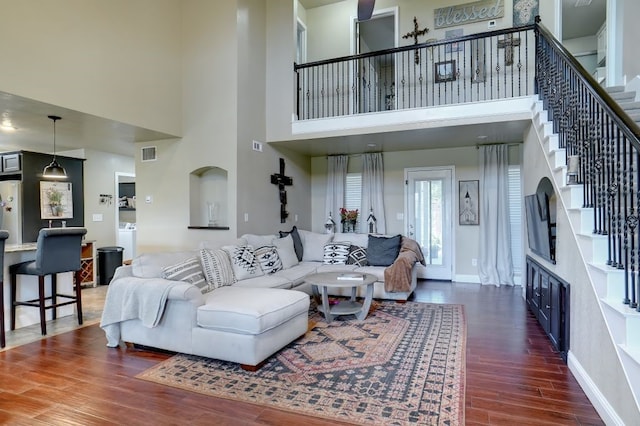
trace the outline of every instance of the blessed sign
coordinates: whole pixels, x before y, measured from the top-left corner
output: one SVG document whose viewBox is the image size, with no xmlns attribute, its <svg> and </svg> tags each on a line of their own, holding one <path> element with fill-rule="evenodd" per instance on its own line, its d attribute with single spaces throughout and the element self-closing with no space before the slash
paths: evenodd
<svg viewBox="0 0 640 426">
<path fill-rule="evenodd" d="M 500 18 L 504 16 L 504 7 L 503 0 L 483 0 L 465 4 L 441 8 L 434 10 L 434 26 L 436 29 L 441 28 Z"/>
</svg>

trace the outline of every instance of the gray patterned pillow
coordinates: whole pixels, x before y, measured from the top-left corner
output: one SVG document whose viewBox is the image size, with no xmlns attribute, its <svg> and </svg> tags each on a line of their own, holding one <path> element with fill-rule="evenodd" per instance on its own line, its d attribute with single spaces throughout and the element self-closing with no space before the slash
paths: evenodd
<svg viewBox="0 0 640 426">
<path fill-rule="evenodd" d="M 324 245 L 324 251 L 323 264 L 346 264 L 347 259 L 349 254 L 350 242 L 334 242 Z"/>
<path fill-rule="evenodd" d="M 351 264 L 359 266 L 368 266 L 366 248 L 361 246 L 351 245 L 350 248 L 349 253 L 346 264 Z"/>
<path fill-rule="evenodd" d="M 200 252 L 200 258 L 206 279 L 212 291 L 220 287 L 231 285 L 237 281 L 235 277 L 229 257 L 226 251 L 219 249 L 214 250 L 206 249 L 202 249 Z"/>
<path fill-rule="evenodd" d="M 234 245 L 232 246 L 224 246 L 221 248 L 227 252 L 231 261 L 232 268 L 235 276 L 238 281 L 250 278 L 252 278 L 264 275 L 264 274 L 256 259 L 254 250 L 251 245 L 243 246 L 238 246 Z"/>
<path fill-rule="evenodd" d="M 257 260 L 263 272 L 267 274 L 272 274 L 284 268 L 277 250 L 275 246 L 264 246 L 256 249 L 255 254 Z"/>
<path fill-rule="evenodd" d="M 191 284 L 199 288 L 202 293 L 205 293 L 212 290 L 205 278 L 199 259 L 193 257 L 174 265 L 166 267 L 162 269 L 162 277 L 169 280 L 178 281 L 183 281 Z"/>
</svg>

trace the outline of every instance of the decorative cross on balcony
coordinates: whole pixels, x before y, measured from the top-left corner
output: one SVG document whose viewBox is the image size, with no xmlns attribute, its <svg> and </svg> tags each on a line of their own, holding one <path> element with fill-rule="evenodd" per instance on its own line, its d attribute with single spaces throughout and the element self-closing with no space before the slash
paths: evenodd
<svg viewBox="0 0 640 426">
<path fill-rule="evenodd" d="M 428 33 L 429 29 L 425 27 L 424 29 L 420 30 L 418 24 L 417 19 L 414 15 L 413 23 L 414 21 L 414 31 L 408 33 L 402 36 L 403 40 L 404 39 L 414 38 L 414 44 L 417 45 L 418 43 L 418 36 L 423 36 Z M 420 63 L 418 48 L 415 51 L 415 63 L 418 64 Z"/>
<path fill-rule="evenodd" d="M 498 41 L 497 48 L 505 48 L 505 66 L 513 65 L 513 47 L 520 46 L 521 42 L 520 38 L 513 38 L 513 34 L 507 34 L 503 39 Z"/>
</svg>

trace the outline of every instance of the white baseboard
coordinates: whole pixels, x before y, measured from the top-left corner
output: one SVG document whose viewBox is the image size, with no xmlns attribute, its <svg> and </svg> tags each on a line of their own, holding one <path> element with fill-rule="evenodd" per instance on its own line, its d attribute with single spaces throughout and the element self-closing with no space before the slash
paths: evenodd
<svg viewBox="0 0 640 426">
<path fill-rule="evenodd" d="M 567 358 L 567 363 L 570 370 L 582 388 L 588 398 L 606 425 L 617 425 L 624 426 L 624 422 L 620 418 L 581 365 L 569 350 Z"/>
<path fill-rule="evenodd" d="M 454 281 L 456 282 L 471 283 L 475 283 L 480 284 L 480 281 L 479 276 L 475 275 L 462 275 L 458 274 L 454 276 Z"/>
</svg>

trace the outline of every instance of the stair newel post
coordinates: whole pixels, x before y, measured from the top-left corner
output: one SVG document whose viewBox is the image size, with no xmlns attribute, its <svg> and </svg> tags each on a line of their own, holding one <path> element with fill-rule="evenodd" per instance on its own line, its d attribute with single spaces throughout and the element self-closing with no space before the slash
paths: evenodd
<svg viewBox="0 0 640 426">
<path fill-rule="evenodd" d="M 628 215 L 626 219 L 626 224 L 629 230 L 630 255 L 630 259 L 626 261 L 627 269 L 625 276 L 625 291 L 623 303 L 630 305 L 632 307 L 637 307 L 635 290 L 636 284 L 636 241 L 635 232 L 638 224 L 637 207 L 636 203 L 637 199 L 637 192 L 634 187 L 634 176 L 637 176 L 637 167 L 634 167 L 634 158 L 637 158 L 637 154 L 633 155 L 633 151 L 631 147 L 628 158 L 628 173 L 627 173 L 629 185 L 628 196 L 629 203 L 628 210 Z M 625 141 L 625 155 L 628 141 Z"/>
<path fill-rule="evenodd" d="M 616 177 L 617 177 L 616 186 L 617 191 L 615 196 L 616 200 L 617 222 L 617 242 L 616 265 L 617 269 L 623 269 L 624 265 L 622 260 L 623 250 L 624 228 L 625 227 L 624 223 L 626 211 L 623 208 L 623 182 L 625 171 L 623 168 L 622 151 L 621 136 L 618 129 L 616 132 L 616 160 L 615 165 L 617 170 Z"/>
<path fill-rule="evenodd" d="M 622 260 L 622 266 L 625 270 L 625 299 L 623 302 L 628 304 L 628 291 L 629 285 L 632 285 L 633 281 L 634 268 L 633 263 L 633 252 L 633 236 L 635 225 L 634 223 L 632 195 L 633 183 L 631 177 L 631 173 L 633 173 L 633 166 L 630 161 L 627 150 L 628 146 L 626 138 L 623 138 L 622 149 L 622 171 L 623 175 L 622 186 L 622 210 L 624 222 L 623 223 L 623 250 L 624 256 Z"/>
<path fill-rule="evenodd" d="M 640 311 L 640 303 L 638 303 L 638 295 L 640 292 L 640 280 L 638 280 L 637 269 L 640 269 L 640 241 L 636 241 L 636 238 L 640 239 L 640 232 L 636 235 L 632 235 L 632 268 L 631 297 L 629 304 Z M 636 181 L 636 187 L 631 189 L 632 198 L 635 202 L 633 229 L 635 231 L 640 220 L 639 216 L 640 208 L 640 152 L 637 150 L 632 150 L 635 152 L 632 156 L 635 160 L 634 174 L 632 176 L 632 183 L 634 176 Z M 625 292 L 625 297 L 629 297 Z M 636 263 L 639 267 L 636 269 Z M 635 249 L 637 245 L 638 250 Z"/>
<path fill-rule="evenodd" d="M 607 132 L 604 150 L 606 153 L 604 157 L 604 170 L 605 168 L 603 187 L 602 185 L 603 197 L 603 202 L 606 202 L 606 235 L 608 235 L 608 256 L 607 265 L 615 267 L 614 254 L 615 256 L 615 247 L 614 243 L 615 235 L 615 226 L 614 222 L 615 218 L 614 213 L 614 202 L 613 198 L 615 191 L 615 186 L 612 165 L 614 155 L 613 151 L 612 136 L 610 132 L 609 120 L 607 118 Z"/>
</svg>

